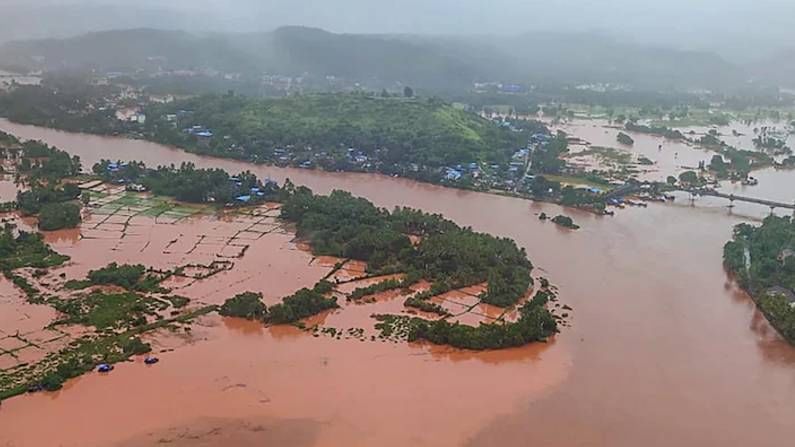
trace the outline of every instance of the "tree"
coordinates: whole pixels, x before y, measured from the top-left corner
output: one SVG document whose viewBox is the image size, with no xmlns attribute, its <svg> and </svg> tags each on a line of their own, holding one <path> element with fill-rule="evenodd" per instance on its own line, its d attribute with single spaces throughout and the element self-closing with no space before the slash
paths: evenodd
<svg viewBox="0 0 795 447">
<path fill-rule="evenodd" d="M 39 216 L 39 229 L 46 231 L 51 231 L 68 228 L 76 228 L 81 221 L 80 207 L 73 203 L 48 203 L 42 207 Z"/>
<path fill-rule="evenodd" d="M 699 178 L 697 173 L 693 171 L 686 171 L 679 174 L 679 179 L 682 183 L 690 185 L 694 185 L 699 182 Z"/>
<path fill-rule="evenodd" d="M 225 301 L 218 312 L 223 316 L 251 319 L 262 319 L 267 313 L 267 308 L 262 302 L 262 293 L 245 292 L 237 295 Z"/>
<path fill-rule="evenodd" d="M 412 98 L 414 96 L 414 92 L 412 88 L 408 86 L 406 86 L 403 91 L 404 97 L 408 98 Z"/>
<path fill-rule="evenodd" d="M 621 132 L 619 132 L 617 136 L 617 141 L 622 144 L 629 146 L 630 146 L 634 145 L 634 141 L 630 136 L 625 133 Z"/>
</svg>

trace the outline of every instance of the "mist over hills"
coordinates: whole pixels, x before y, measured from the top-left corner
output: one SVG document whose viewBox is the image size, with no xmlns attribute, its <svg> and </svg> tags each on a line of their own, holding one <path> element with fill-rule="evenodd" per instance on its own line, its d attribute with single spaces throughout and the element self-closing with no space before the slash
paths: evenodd
<svg viewBox="0 0 795 447">
<path fill-rule="evenodd" d="M 778 73 L 776 77 L 728 62 L 714 53 L 670 49 L 624 42 L 602 34 L 535 32 L 512 36 L 440 36 L 389 34 L 339 34 L 309 27 L 283 27 L 271 32 L 245 33 L 200 33 L 146 28 L 95 32 L 64 39 L 45 39 L 8 42 L 0 46 L 0 67 L 48 71 L 68 70 L 123 71 L 215 70 L 227 73 L 335 76 L 356 81 L 405 84 L 429 89 L 469 87 L 475 82 L 538 83 L 576 84 L 581 83 L 625 84 L 644 89 L 721 89 L 739 86 L 752 76 L 764 80 L 787 80 L 787 74 Z"/>
</svg>

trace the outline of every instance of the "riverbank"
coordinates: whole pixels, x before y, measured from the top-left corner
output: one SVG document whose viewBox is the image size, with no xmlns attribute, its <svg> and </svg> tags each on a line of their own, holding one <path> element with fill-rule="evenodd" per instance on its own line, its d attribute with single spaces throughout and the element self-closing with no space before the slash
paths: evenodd
<svg viewBox="0 0 795 447">
<path fill-rule="evenodd" d="M 227 159 L 245 163 L 276 168 L 295 169 L 333 173 L 342 173 L 377 175 L 404 179 L 457 189 L 518 197 L 522 199 L 561 204 L 600 214 L 606 214 L 604 201 L 600 200 L 599 194 L 609 191 L 612 187 L 605 179 L 599 181 L 599 193 L 582 192 L 588 197 L 567 198 L 562 192 L 569 186 L 589 185 L 594 182 L 583 172 L 570 172 L 565 175 L 549 175 L 550 181 L 543 180 L 540 187 L 529 186 L 524 182 L 535 179 L 529 172 L 528 159 L 522 166 L 520 178 L 515 178 L 519 173 L 512 170 L 505 173 L 511 175 L 504 178 L 487 174 L 485 164 L 480 162 L 473 172 L 468 172 L 466 179 L 462 178 L 463 172 L 470 168 L 464 169 L 461 165 L 436 170 L 433 175 L 405 168 L 400 173 L 386 172 L 371 167 L 366 169 L 362 166 L 350 165 L 349 169 L 341 170 L 327 165 L 315 163 L 283 162 L 264 161 L 258 157 L 252 157 L 238 151 L 209 151 L 206 146 L 195 144 L 188 144 L 175 145 L 166 140 L 146 139 L 144 135 L 137 133 L 118 134 L 86 133 L 86 135 L 144 141 L 154 144 L 161 144 L 199 156 Z M 6 121 L 10 124 L 37 127 L 34 125 L 14 122 L 0 117 L 0 121 Z M 51 129 L 68 132 L 73 130 L 51 127 Z M 481 179 L 485 177 L 494 177 L 487 181 Z M 537 176 L 546 180 L 545 174 Z M 494 170 L 494 164 L 487 169 Z M 448 172 L 441 176 L 439 172 Z"/>
</svg>

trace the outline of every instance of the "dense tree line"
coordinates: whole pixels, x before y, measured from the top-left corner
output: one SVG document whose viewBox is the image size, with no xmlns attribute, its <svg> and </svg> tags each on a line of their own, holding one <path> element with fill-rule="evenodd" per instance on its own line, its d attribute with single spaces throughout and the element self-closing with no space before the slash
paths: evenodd
<svg viewBox="0 0 795 447">
<path fill-rule="evenodd" d="M 263 183 L 257 176 L 247 171 L 231 177 L 226 171 L 219 169 L 197 169 L 193 163 L 182 163 L 179 167 L 171 166 L 161 166 L 155 169 L 150 169 L 140 162 L 121 163 L 102 160 L 91 169 L 104 180 L 115 183 L 139 183 L 158 195 L 173 197 L 180 201 L 192 203 L 214 203 L 225 204 L 234 202 L 235 198 L 241 196 L 249 196 L 250 200 L 246 204 L 276 199 L 278 188 L 274 183 L 268 182 Z"/>
<path fill-rule="evenodd" d="M 22 85 L 0 96 L 0 115 L 21 123 L 57 128 L 65 130 L 102 134 L 111 134 L 124 132 L 127 128 L 126 123 L 116 119 L 114 109 L 106 106 L 106 98 L 118 93 L 118 87 L 94 85 L 82 78 L 66 76 L 45 78 L 41 85 Z"/>
<path fill-rule="evenodd" d="M 0 140 L 5 157 L 14 160 L 17 170 L 18 181 L 29 185 L 29 190 L 18 192 L 16 202 L 13 206 L 26 215 L 39 215 L 39 228 L 43 230 L 53 230 L 76 227 L 81 221 L 80 206 L 74 202 L 80 195 L 80 190 L 76 185 L 62 182 L 65 179 L 79 174 L 81 167 L 80 159 L 58 149 L 37 141 L 21 142 L 11 135 L 1 133 Z"/>
<path fill-rule="evenodd" d="M 21 152 L 19 162 L 17 167 L 19 173 L 25 177 L 26 181 L 34 184 L 49 183 L 55 183 L 64 178 L 75 176 L 80 173 L 81 167 L 80 157 L 76 156 L 71 156 L 66 152 L 50 146 L 38 141 L 26 141 L 21 144 Z"/>
<path fill-rule="evenodd" d="M 780 331 L 790 340 L 795 342 L 795 309 L 790 304 L 795 301 L 795 223 L 791 217 L 780 217 L 772 215 L 764 219 L 762 226 L 754 226 L 744 223 L 735 227 L 732 241 L 728 242 L 724 247 L 724 264 L 735 276 L 741 286 L 754 296 L 762 309 Z"/>
<path fill-rule="evenodd" d="M 530 285 L 532 266 L 524 250 L 517 247 L 513 241 L 475 232 L 467 228 L 461 228 L 437 215 L 432 215 L 409 209 L 398 209 L 393 213 L 376 207 L 366 200 L 341 191 L 334 191 L 328 196 L 314 195 L 308 188 L 286 185 L 281 217 L 297 224 L 298 235 L 308 240 L 315 253 L 356 259 L 368 262 L 368 268 L 377 271 L 384 270 L 410 272 L 450 289 L 488 282 L 489 286 L 482 298 L 485 302 L 504 307 L 516 303 Z M 419 245 L 412 245 L 407 234 L 420 236 Z"/>
<path fill-rule="evenodd" d="M 262 302 L 262 294 L 250 292 L 241 293 L 225 301 L 219 309 L 221 315 L 262 321 L 266 323 L 277 324 L 289 324 L 314 315 L 326 310 L 339 307 L 335 298 L 326 296 L 333 291 L 333 286 L 326 281 L 320 281 L 312 288 L 304 288 L 289 296 L 283 298 L 281 302 L 269 307 Z"/>
<path fill-rule="evenodd" d="M 339 307 L 335 298 L 328 298 L 325 296 L 332 291 L 332 285 L 324 280 L 315 285 L 312 289 L 304 288 L 290 296 L 283 298 L 282 302 L 272 306 L 267 309 L 266 321 L 275 324 L 283 324 L 292 323 L 304 318 L 320 313 L 320 312 Z"/>
<path fill-rule="evenodd" d="M 81 223 L 81 210 L 80 206 L 74 203 L 66 202 L 57 202 L 55 203 L 47 203 L 41 207 L 38 217 L 38 226 L 41 230 L 48 231 L 53 231 L 68 228 L 75 228 Z"/>
<path fill-rule="evenodd" d="M 457 348 L 477 350 L 497 349 L 521 346 L 532 342 L 544 340 L 558 331 L 557 322 L 545 306 L 551 295 L 548 291 L 538 291 L 534 298 L 526 303 L 519 309 L 520 315 L 516 322 L 482 323 L 478 326 L 470 326 L 442 319 L 430 321 L 425 319 L 393 316 L 379 316 L 378 328 L 384 333 L 400 332 L 401 328 L 395 328 L 399 325 L 407 326 L 404 330 L 407 334 L 408 341 L 425 340 L 435 344 L 449 345 Z"/>
</svg>

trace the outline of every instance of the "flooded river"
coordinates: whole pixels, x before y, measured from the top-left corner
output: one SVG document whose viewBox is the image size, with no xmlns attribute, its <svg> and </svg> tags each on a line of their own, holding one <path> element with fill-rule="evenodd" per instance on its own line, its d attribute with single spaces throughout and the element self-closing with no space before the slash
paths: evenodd
<svg viewBox="0 0 795 447">
<path fill-rule="evenodd" d="M 548 446 L 781 446 L 795 437 L 795 349 L 783 342 L 744 294 L 728 278 L 721 265 L 722 248 L 736 223 L 764 217 L 768 209 L 743 204 L 730 212 L 723 202 L 700 199 L 692 206 L 684 201 L 621 211 L 611 218 L 564 210 L 584 228 L 574 233 L 537 220 L 537 213 L 561 214 L 560 206 L 444 188 L 391 177 L 272 168 L 197 156 L 152 143 L 67 133 L 0 121 L 0 129 L 23 138 L 39 139 L 80 156 L 87 167 L 103 157 L 141 160 L 151 165 L 190 161 L 201 167 L 220 167 L 234 172 L 247 169 L 280 181 L 287 178 L 323 193 L 339 187 L 383 206 L 405 205 L 441 213 L 465 226 L 514 239 L 525 248 L 534 264 L 560 288 L 562 302 L 574 308 L 570 326 L 549 343 L 510 350 L 478 354 L 413 345 L 316 338 L 291 328 L 273 328 L 214 317 L 204 319 L 192 342 L 160 357 L 162 362 L 152 369 L 136 362 L 119 366 L 110 376 L 91 374 L 68 383 L 61 392 L 13 398 L 0 407 L 0 446 L 139 446 L 166 443 L 170 445 L 427 446 L 543 445 Z M 759 172 L 760 185 L 746 194 L 762 197 L 772 190 L 790 202 L 795 188 L 795 173 Z"/>
</svg>

